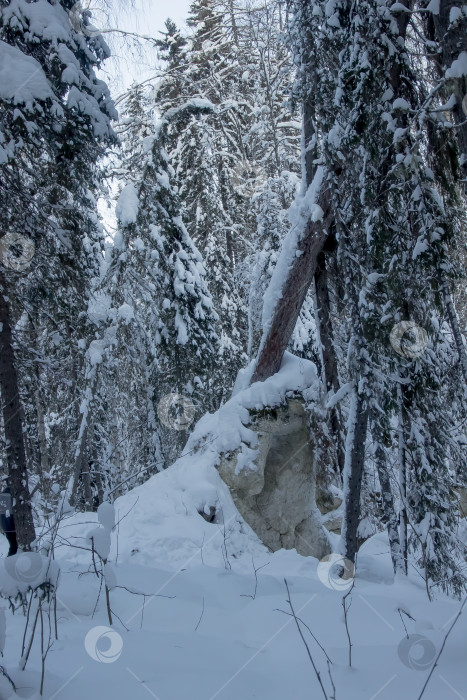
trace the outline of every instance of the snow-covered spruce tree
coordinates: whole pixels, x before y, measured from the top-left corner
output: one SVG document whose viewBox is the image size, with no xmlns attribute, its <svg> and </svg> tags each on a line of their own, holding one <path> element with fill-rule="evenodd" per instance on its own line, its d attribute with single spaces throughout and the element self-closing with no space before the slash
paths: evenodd
<svg viewBox="0 0 467 700">
<path fill-rule="evenodd" d="M 249 297 L 249 333 L 248 354 L 250 358 L 255 356 L 261 339 L 262 327 L 263 298 L 270 281 L 277 259 L 285 228 L 284 217 L 277 189 L 277 183 L 270 179 L 265 190 L 258 197 L 257 233 L 258 237 L 254 259 L 251 265 L 252 270 Z"/>
<path fill-rule="evenodd" d="M 435 109 L 429 109 L 430 117 L 428 122 L 429 150 L 429 165 L 436 175 L 444 179 L 446 188 L 458 194 L 457 183 L 465 197 L 460 203 L 455 195 L 449 205 L 457 209 L 459 221 L 463 220 L 464 224 L 459 227 L 459 234 L 464 245 L 458 245 L 456 253 L 461 259 L 460 269 L 465 270 L 467 235 L 466 211 L 467 181 L 467 10 L 464 2 L 462 9 L 453 0 L 442 0 L 437 7 L 429 7 L 432 11 L 422 13 L 417 39 L 431 60 L 421 64 L 426 76 L 427 90 L 436 92 Z M 461 337 L 466 325 L 467 301 L 465 275 L 459 275 L 457 279 L 449 280 L 442 274 L 444 291 L 451 325 L 462 364 L 464 380 L 467 384 L 467 352 Z M 448 138 L 450 147 L 446 149 L 445 132 L 454 133 L 455 140 Z M 451 295 L 456 300 L 456 310 L 451 302 Z"/>
<path fill-rule="evenodd" d="M 343 58 L 339 91 L 339 128 L 325 146 L 331 158 L 352 154 L 352 165 L 346 168 L 344 181 L 334 192 L 340 266 L 345 276 L 346 295 L 352 312 L 351 330 L 353 334 L 348 375 L 356 388 L 351 411 L 356 428 L 368 418 L 377 440 L 387 428 L 387 414 L 393 413 L 399 423 L 400 499 L 410 525 L 410 545 L 425 573 L 428 593 L 432 584 L 459 593 L 465 583 L 459 570 L 459 549 L 453 533 L 456 519 L 453 474 L 461 453 L 447 426 L 456 421 L 449 398 L 456 394 L 461 367 L 454 343 L 445 334 L 446 305 L 440 284 L 439 270 L 450 273 L 448 250 L 454 245 L 455 220 L 443 201 L 452 199 L 441 178 L 435 179 L 426 162 L 427 122 L 423 112 L 425 93 L 406 49 L 411 29 L 408 15 L 385 4 L 362 3 L 351 21 L 348 46 Z M 347 515 L 343 535 L 346 554 L 353 554 L 359 514 L 359 493 L 364 464 L 365 436 L 349 429 L 347 436 L 346 474 L 347 484 Z M 430 340 L 425 352 L 411 354 L 390 341 L 390 329 L 406 319 L 424 329 Z M 388 512 L 393 560 L 407 568 L 406 536 L 403 517 L 399 544 L 393 528 L 394 516 Z M 351 463 L 358 447 L 361 458 Z"/>
<path fill-rule="evenodd" d="M 153 145 L 138 192 L 139 206 L 138 216 L 135 223 L 135 230 L 144 232 L 150 243 L 150 253 L 156 265 L 151 272 L 150 281 L 154 283 L 157 297 L 158 323 L 152 330 L 157 346 L 157 373 L 154 397 L 156 404 L 168 393 L 178 393 L 189 397 L 196 406 L 204 407 L 206 397 L 212 389 L 213 375 L 218 359 L 218 339 L 215 329 L 217 319 L 210 292 L 206 284 L 206 273 L 201 256 L 182 222 L 180 200 L 172 184 L 175 174 L 170 164 L 165 148 L 170 127 L 175 129 L 178 120 L 184 120 L 186 112 L 197 113 L 201 108 L 194 102 L 164 115 Z M 174 437 L 173 431 L 168 430 L 170 437 Z M 178 449 L 183 446 L 178 440 Z M 171 457 L 175 454 L 172 448 Z"/>
<path fill-rule="evenodd" d="M 453 394 L 460 365 L 454 346 L 440 332 L 447 312 L 438 270 L 448 271 L 449 261 L 446 252 L 453 243 L 453 216 L 443 207 L 441 197 L 451 198 L 442 178 L 433 183 L 434 175 L 426 167 L 427 126 L 421 106 L 420 78 L 405 48 L 410 14 L 385 3 L 361 3 L 357 9 L 342 3 L 294 4 L 290 33 L 295 52 L 306 132 L 304 160 L 308 158 L 315 175 L 297 221 L 298 235 L 293 228 L 280 257 L 301 253 L 290 261 L 285 278 L 273 280 L 267 295 L 278 300 L 267 322 L 253 380 L 263 378 L 276 369 L 304 296 L 299 287 L 310 283 L 328 234 L 335 228 L 336 246 L 330 267 L 332 289 L 341 286 L 346 308 L 347 328 L 341 337 L 350 339 L 346 365 L 340 369 L 351 395 L 347 432 L 344 477 L 346 492 L 346 518 L 343 534 L 343 552 L 352 560 L 356 551 L 368 420 L 378 444 L 387 444 L 388 417 L 393 415 L 399 423 L 399 453 L 401 464 L 408 464 L 407 435 L 418 434 L 418 457 L 438 476 L 422 480 L 423 507 L 410 508 L 403 493 L 400 500 L 413 526 L 411 531 L 420 544 L 418 554 L 429 580 L 459 591 L 460 581 L 450 519 L 455 517 L 449 459 L 458 454 L 458 446 L 446 431 L 437 434 L 432 415 L 440 426 L 450 420 L 442 393 Z M 414 357 L 406 368 L 404 354 L 398 355 L 388 341 L 391 327 L 408 316 L 428 330 L 434 350 L 423 368 Z M 395 566 L 403 566 L 396 524 L 395 505 L 384 451 L 378 451 L 377 462 Z M 416 388 L 417 423 L 422 420 L 423 428 L 415 428 L 413 415 L 407 404 L 407 387 Z M 441 558 L 433 554 L 434 539 L 445 557 L 444 576 L 439 569 Z M 423 530 L 429 541 L 421 539 L 420 524 L 427 521 L 428 512 L 434 527 Z M 423 469 L 408 467 L 417 486 Z M 423 117 L 408 125 L 408 113 Z M 438 453 L 427 448 L 430 442 L 437 441 Z M 454 380 L 441 385 L 440 377 L 444 375 Z M 315 103 L 307 106 L 307 97 L 313 93 Z M 422 400 L 429 405 L 426 416 L 421 408 Z M 401 469 L 401 487 L 407 477 Z"/>
<path fill-rule="evenodd" d="M 235 93 L 234 84 L 238 61 L 232 54 L 232 42 L 226 35 L 227 30 L 222 12 L 217 11 L 213 2 L 193 3 L 189 21 L 196 31 L 186 48 L 180 40 L 175 27 L 168 21 L 167 32 L 159 44 L 162 56 L 167 62 L 167 74 L 157 87 L 156 108 L 162 113 L 192 99 L 208 100 L 217 105 L 217 109 L 204 114 L 188 114 L 168 130 L 167 151 L 174 168 L 182 207 L 181 214 L 188 231 L 195 244 L 203 253 L 207 271 L 207 281 L 218 317 L 217 331 L 221 341 L 220 352 L 225 363 L 216 383 L 216 389 L 205 397 L 204 409 L 216 408 L 225 398 L 233 385 L 238 370 L 245 362 L 247 328 L 245 300 L 238 282 L 237 268 L 248 232 L 243 231 L 240 239 L 240 221 L 244 220 L 245 202 L 232 191 L 229 175 L 233 158 L 228 154 L 239 135 L 226 139 L 226 130 L 232 133 L 237 127 L 230 104 L 223 106 Z M 223 77 L 219 81 L 219 71 Z"/>
<path fill-rule="evenodd" d="M 209 99 L 217 108 L 213 113 L 185 122 L 168 145 L 169 156 L 176 172 L 183 208 L 184 221 L 192 238 L 202 251 L 208 251 L 212 264 L 207 264 L 208 281 L 219 318 L 223 346 L 230 349 L 231 383 L 244 360 L 243 353 L 248 347 L 246 313 L 258 242 L 256 227 L 260 204 L 258 198 L 270 175 L 277 181 L 282 219 L 294 193 L 299 152 L 299 128 L 290 112 L 288 99 L 293 71 L 286 51 L 279 38 L 279 6 L 274 3 L 267 7 L 247 11 L 211 0 L 192 3 L 189 22 L 194 32 L 184 47 L 175 28 L 170 22 L 160 44 L 161 56 L 167 60 L 167 74 L 157 87 L 156 103 L 162 112 L 188 99 Z M 304 338 L 307 323 L 302 323 L 297 336 L 299 346 L 310 340 Z"/>
<path fill-rule="evenodd" d="M 189 121 L 177 135 L 177 153 L 175 158 L 176 174 L 179 185 L 179 195 L 182 206 L 182 217 L 187 229 L 197 248 L 202 252 L 206 273 L 206 279 L 218 317 L 217 330 L 220 340 L 218 361 L 219 373 L 211 387 L 210 397 L 205 396 L 204 407 L 214 411 L 228 398 L 239 368 L 245 364 L 246 308 L 235 275 L 232 245 L 233 222 L 230 212 L 224 210 L 220 178 L 221 162 L 217 152 L 218 139 L 214 131 L 215 126 L 208 116 L 202 115 L 191 116 Z"/>
<path fill-rule="evenodd" d="M 300 147 L 301 133 L 300 112 L 298 104 L 290 99 L 294 81 L 295 71 L 288 51 L 283 41 L 281 21 L 282 6 L 280 2 L 271 2 L 260 8 L 250 8 L 243 21 L 248 27 L 241 27 L 245 43 L 240 58 L 243 70 L 242 82 L 249 109 L 249 115 L 244 140 L 256 165 L 261 168 L 263 184 L 267 176 L 286 180 L 291 177 L 295 184 L 300 172 Z M 284 208 L 288 207 L 294 192 L 288 191 L 286 182 L 284 182 L 281 200 Z"/>
<path fill-rule="evenodd" d="M 29 267 L 20 271 L 16 264 L 2 266 L 2 291 L 8 322 L 3 328 L 12 327 L 24 311 L 32 318 L 34 327 L 54 336 L 52 346 L 73 357 L 68 366 L 72 373 L 77 370 L 76 343 L 80 333 L 79 313 L 86 308 L 86 290 L 98 267 L 98 255 L 102 245 L 100 229 L 95 212 L 96 164 L 105 147 L 114 139 L 109 121 L 115 114 L 105 84 L 96 78 L 94 71 L 109 53 L 101 37 L 89 38 L 73 30 L 68 14 L 73 4 L 70 0 L 21 3 L 2 0 L 0 7 L 0 54 L 5 76 L 0 87 L 1 113 L 0 161 L 2 184 L 0 201 L 3 235 L 25 235 L 22 245 L 36 252 Z M 24 412 L 19 399 L 26 389 L 21 384 L 22 375 L 36 376 L 34 364 L 27 365 L 27 347 L 19 337 L 14 351 L 2 354 L 2 362 L 8 362 L 7 372 L 10 378 L 16 377 L 15 402 L 4 401 L 5 411 L 12 410 L 16 417 L 11 421 L 5 420 L 11 484 L 16 510 L 15 515 L 21 546 L 29 546 L 33 533 L 27 489 L 24 454 Z M 55 380 L 56 374 L 42 373 L 41 381 Z M 2 386 L 2 395 L 8 396 L 8 387 Z M 19 479 L 14 478 L 14 471 L 21 472 Z M 5 338 L 6 346 L 11 346 L 11 339 Z M 60 402 L 52 411 L 61 411 Z"/>
<path fill-rule="evenodd" d="M 128 479 L 127 487 L 147 478 L 147 474 L 167 466 L 179 455 L 185 440 L 185 430 L 175 430 L 179 410 L 182 418 L 193 419 L 191 406 L 205 410 L 205 400 L 211 391 L 219 342 L 215 330 L 217 319 L 205 280 L 205 271 L 202 260 L 181 219 L 181 204 L 173 184 L 174 174 L 165 147 L 168 129 L 187 113 L 196 113 L 200 107 L 188 104 L 172 111 L 163 117 L 147 151 L 140 181 L 127 183 L 120 196 L 117 208 L 119 226 L 102 286 L 105 307 L 98 336 L 88 349 L 88 403 L 82 420 L 103 422 L 105 435 L 96 447 L 97 455 L 95 470 L 106 472 L 107 488 L 115 489 L 119 482 Z M 127 432 L 128 424 L 121 412 L 123 395 L 134 411 L 133 430 Z M 176 403 L 172 414 L 165 398 L 172 393 L 182 395 L 188 403 L 188 408 Z M 114 421 L 125 427 L 122 436 L 111 434 Z M 97 362 L 92 348 L 99 350 Z M 113 387 L 118 386 L 117 396 Z M 123 465 L 123 473 L 117 462 Z"/>
<path fill-rule="evenodd" d="M 139 178 L 144 161 L 144 149 L 145 139 L 153 133 L 155 120 L 154 109 L 153 86 L 134 83 L 119 108 L 120 118 L 116 131 L 120 139 L 122 149 L 120 166 L 117 172 L 119 178 L 128 181 Z"/>
</svg>

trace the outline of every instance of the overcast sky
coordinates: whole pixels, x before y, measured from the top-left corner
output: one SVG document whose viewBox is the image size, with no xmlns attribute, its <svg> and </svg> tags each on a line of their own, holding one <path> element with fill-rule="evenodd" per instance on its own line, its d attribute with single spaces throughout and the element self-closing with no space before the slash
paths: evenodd
<svg viewBox="0 0 467 700">
<path fill-rule="evenodd" d="M 105 33 L 105 38 L 111 48 L 114 58 L 106 62 L 103 71 L 103 76 L 110 86 L 113 96 L 116 97 L 120 94 L 134 82 L 139 82 L 155 74 L 157 67 L 155 52 L 149 43 L 142 40 L 139 47 L 122 39 L 121 35 Z M 168 16 L 174 20 L 179 27 L 184 28 L 191 0 L 134 0 L 134 8 L 117 11 L 113 17 L 106 22 L 107 26 L 159 38 L 159 31 L 164 30 L 164 23 Z M 93 14 L 93 23 L 99 27 L 103 26 L 104 18 L 96 10 Z M 125 3 L 128 9 L 129 4 Z M 91 0 L 90 5 L 94 4 Z"/>
</svg>

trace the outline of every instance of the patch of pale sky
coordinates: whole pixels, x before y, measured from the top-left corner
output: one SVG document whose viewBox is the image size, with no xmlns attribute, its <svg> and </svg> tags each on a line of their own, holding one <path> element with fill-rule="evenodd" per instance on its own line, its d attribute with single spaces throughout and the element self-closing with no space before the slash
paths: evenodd
<svg viewBox="0 0 467 700">
<path fill-rule="evenodd" d="M 185 29 L 191 0 L 133 0 L 133 2 L 117 2 L 111 5 L 111 12 L 105 21 L 105 30 L 102 12 L 97 7 L 93 13 L 93 23 L 104 30 L 104 36 L 112 51 L 112 57 L 106 61 L 101 72 L 102 78 L 107 82 L 115 99 L 134 83 L 138 83 L 157 75 L 161 67 L 155 49 L 150 41 L 122 35 L 121 31 L 130 32 L 141 36 L 160 38 L 159 32 L 163 31 L 165 21 L 169 16 L 180 28 Z M 90 10 L 95 3 L 91 0 Z M 112 29 L 120 30 L 115 33 Z"/>
<path fill-rule="evenodd" d="M 191 0 L 136 0 L 132 2 L 124 0 L 116 0 L 110 4 L 110 12 L 104 12 L 96 6 L 93 12 L 93 24 L 104 31 L 104 37 L 113 53 L 99 72 L 101 77 L 109 86 L 112 96 L 116 100 L 129 89 L 131 85 L 156 77 L 162 67 L 153 44 L 143 39 L 125 37 L 120 31 L 132 32 L 139 35 L 160 38 L 159 32 L 164 30 L 164 22 L 169 17 L 182 29 L 186 29 L 186 20 L 188 16 Z M 114 179 L 106 182 L 110 189 L 109 196 L 99 198 L 98 207 L 106 233 L 107 242 L 112 240 L 116 228 L 115 201 L 118 190 L 118 181 Z M 85 0 L 83 4 L 93 10 L 97 0 Z M 116 32 L 111 29 L 122 30 Z"/>
</svg>

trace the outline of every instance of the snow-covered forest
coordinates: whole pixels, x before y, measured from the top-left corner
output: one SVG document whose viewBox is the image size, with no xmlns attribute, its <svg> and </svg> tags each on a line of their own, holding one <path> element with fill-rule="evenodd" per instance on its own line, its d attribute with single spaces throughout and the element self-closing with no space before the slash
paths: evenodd
<svg viewBox="0 0 467 700">
<path fill-rule="evenodd" d="M 136 8 L 130 0 L 0 0 L 0 700 L 23 698 L 58 700 L 153 698 L 157 700 L 307 700 L 433 700 L 467 697 L 467 2 L 455 0 L 192 0 L 182 27 L 169 18 L 160 32 L 132 31 L 125 28 L 121 18 Z M 118 81 L 124 55 L 129 81 Z"/>
</svg>

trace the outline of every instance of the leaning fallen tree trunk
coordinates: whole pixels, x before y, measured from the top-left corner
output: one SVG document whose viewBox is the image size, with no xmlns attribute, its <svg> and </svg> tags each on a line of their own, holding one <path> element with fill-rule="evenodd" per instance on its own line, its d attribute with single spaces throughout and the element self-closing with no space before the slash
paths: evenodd
<svg viewBox="0 0 467 700">
<path fill-rule="evenodd" d="M 316 198 L 316 206 L 322 208 L 323 214 L 320 221 L 309 220 L 298 244 L 295 255 L 282 285 L 281 295 L 276 305 L 270 322 L 263 335 L 256 365 L 251 382 L 263 381 L 279 371 L 283 356 L 296 324 L 300 311 L 316 272 L 318 261 L 318 257 L 324 246 L 333 221 L 331 198 L 326 177 L 323 177 L 321 189 Z"/>
</svg>

